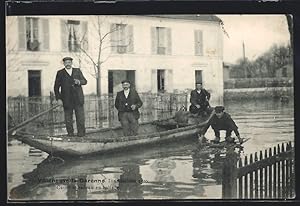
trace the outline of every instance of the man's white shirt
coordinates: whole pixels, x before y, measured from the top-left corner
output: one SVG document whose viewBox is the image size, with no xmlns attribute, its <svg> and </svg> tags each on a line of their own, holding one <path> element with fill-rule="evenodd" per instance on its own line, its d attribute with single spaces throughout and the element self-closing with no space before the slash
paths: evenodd
<svg viewBox="0 0 300 206">
<path fill-rule="evenodd" d="M 124 90 L 124 94 L 127 99 L 130 91 L 130 90 L 129 88 L 128 90 Z"/>
<path fill-rule="evenodd" d="M 66 69 L 65 67 L 65 69 L 70 76 L 72 75 L 73 68 L 69 69 Z"/>
</svg>

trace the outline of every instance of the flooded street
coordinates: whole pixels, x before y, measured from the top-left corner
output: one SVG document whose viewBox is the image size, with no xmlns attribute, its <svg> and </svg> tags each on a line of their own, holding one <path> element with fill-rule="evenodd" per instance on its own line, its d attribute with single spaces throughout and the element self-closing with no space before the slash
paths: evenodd
<svg viewBox="0 0 300 206">
<path fill-rule="evenodd" d="M 215 154 L 217 149 L 203 150 L 194 142 L 190 141 L 172 143 L 153 148 L 139 148 L 125 155 L 103 156 L 65 161 L 58 159 L 47 160 L 47 154 L 14 140 L 8 145 L 8 197 L 12 200 L 93 200 L 144 199 L 220 199 L 222 195 L 222 155 Z M 277 100 L 270 99 L 268 100 L 259 100 L 232 102 L 225 102 L 225 108 L 235 121 L 243 138 L 251 138 L 244 145 L 243 156 L 269 148 L 283 142 L 294 141 L 294 106 L 292 101 L 284 104 Z M 206 135 L 209 140 L 214 138 L 213 131 L 210 127 Z"/>
</svg>

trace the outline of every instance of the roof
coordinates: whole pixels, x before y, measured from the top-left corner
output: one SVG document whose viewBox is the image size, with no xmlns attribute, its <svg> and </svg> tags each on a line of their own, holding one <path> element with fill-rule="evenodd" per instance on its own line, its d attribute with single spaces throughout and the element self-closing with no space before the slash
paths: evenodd
<svg viewBox="0 0 300 206">
<path fill-rule="evenodd" d="M 179 19 L 189 20 L 204 21 L 221 22 L 222 20 L 216 16 L 214 15 L 199 14 L 195 14 L 185 15 L 180 14 L 178 15 L 147 15 L 145 16 L 156 17 L 162 18 Z"/>
</svg>

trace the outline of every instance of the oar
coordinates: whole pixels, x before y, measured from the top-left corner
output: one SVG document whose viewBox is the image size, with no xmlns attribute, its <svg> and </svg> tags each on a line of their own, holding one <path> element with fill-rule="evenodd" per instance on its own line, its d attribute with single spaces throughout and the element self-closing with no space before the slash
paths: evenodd
<svg viewBox="0 0 300 206">
<path fill-rule="evenodd" d="M 59 105 L 56 105 L 36 115 L 21 123 L 12 128 L 11 128 L 6 132 L 11 135 L 15 135 L 16 134 L 16 130 L 19 129 L 24 126 L 36 119 L 41 116 L 60 106 L 62 105 L 57 104 Z"/>
</svg>

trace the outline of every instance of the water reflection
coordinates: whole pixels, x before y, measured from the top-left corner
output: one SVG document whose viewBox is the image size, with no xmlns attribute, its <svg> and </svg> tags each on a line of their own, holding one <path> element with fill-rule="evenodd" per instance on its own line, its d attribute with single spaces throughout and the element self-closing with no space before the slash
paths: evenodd
<svg viewBox="0 0 300 206">
<path fill-rule="evenodd" d="M 142 176 L 141 176 L 139 168 L 139 165 L 135 164 L 127 164 L 129 165 L 124 165 L 122 168 L 122 172 L 123 172 L 120 176 L 119 180 L 119 185 L 117 189 L 118 199 L 143 199 L 143 191 L 141 186 L 143 182 Z"/>
<path fill-rule="evenodd" d="M 124 155 L 113 155 L 99 156 L 81 159 L 62 161 L 58 159 L 47 158 L 46 154 L 13 140 L 8 148 L 8 161 L 15 164 L 8 164 L 8 179 L 9 199 L 14 200 L 24 199 L 31 200 L 97 200 L 140 199 L 182 199 L 221 198 L 222 169 L 224 156 L 223 151 L 217 148 L 204 148 L 197 145 L 194 140 L 189 140 L 160 145 L 154 148 L 139 148 Z M 242 136 L 251 138 L 244 146 L 244 155 L 256 152 L 285 141 L 294 140 L 294 123 L 293 102 L 291 101 L 287 104 L 269 101 L 247 101 L 245 102 L 225 102 L 225 106 L 238 125 Z"/>
</svg>

